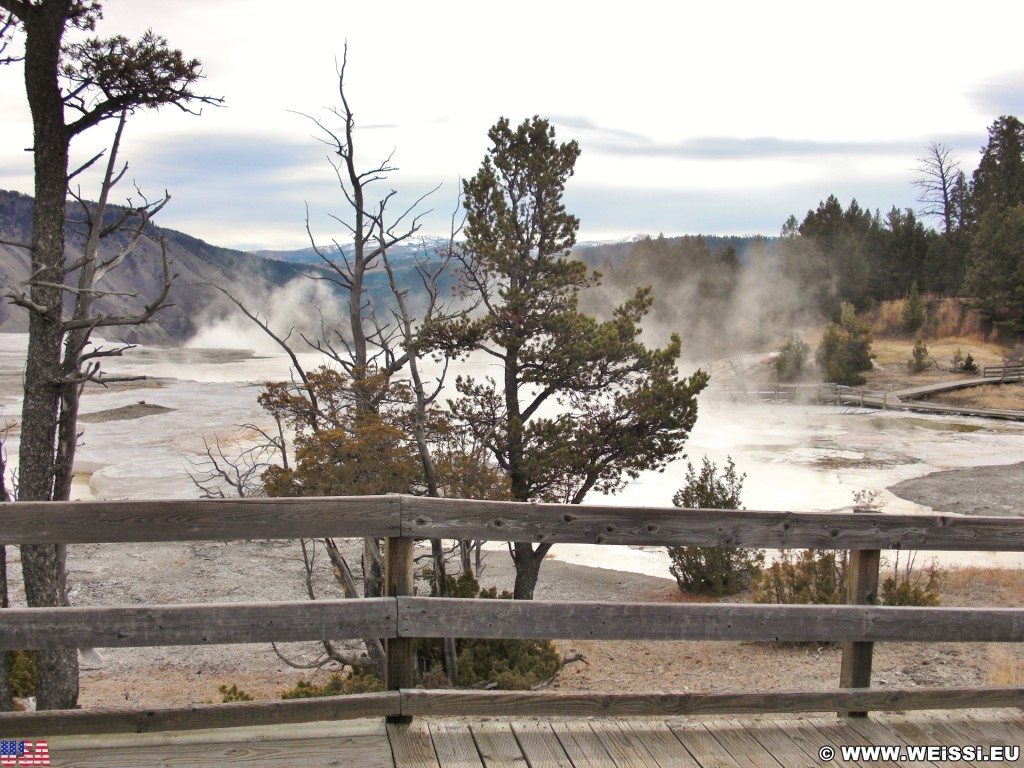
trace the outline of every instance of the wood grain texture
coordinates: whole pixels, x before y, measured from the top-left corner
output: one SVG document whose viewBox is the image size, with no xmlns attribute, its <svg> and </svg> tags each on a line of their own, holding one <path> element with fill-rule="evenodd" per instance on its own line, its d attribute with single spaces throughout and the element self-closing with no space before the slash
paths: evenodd
<svg viewBox="0 0 1024 768">
<path fill-rule="evenodd" d="M 613 694 L 544 691 L 528 692 L 402 690 L 402 712 L 416 717 L 505 716 L 593 717 L 670 716 L 757 713 L 833 712 L 839 709 L 901 710 L 1024 707 L 1024 688 L 912 688 L 908 689 L 838 689 L 822 691 Z"/>
<path fill-rule="evenodd" d="M 458 637 L 543 639 L 793 641 L 932 641 L 1019 642 L 1024 640 L 1024 608 L 930 608 L 874 606 L 633 603 L 499 600 L 413 597 L 399 599 L 398 634 L 407 637 Z"/>
<path fill-rule="evenodd" d="M 498 721 L 471 722 L 470 728 L 479 753 L 486 768 L 529 768 L 527 761 L 512 730 L 509 722 Z"/>
<path fill-rule="evenodd" d="M 0 649 L 43 648 L 128 647 L 293 641 L 375 637 L 392 637 L 396 635 L 396 606 L 393 598 L 353 600 L 294 601 L 270 603 L 229 603 L 158 606 L 33 608 L 5 610 L 0 627 Z"/>
<path fill-rule="evenodd" d="M 655 759 L 660 766 L 674 766 L 678 768 L 702 768 L 676 737 L 668 730 L 663 722 L 655 721 L 632 721 L 627 723 L 636 736 L 640 739 L 646 749 Z"/>
<path fill-rule="evenodd" d="M 241 702 L 226 704 L 196 705 L 191 707 L 141 710 L 114 708 L 63 711 L 7 712 L 0 713 L 0 733 L 43 738 L 72 734 L 99 734 L 168 732 L 303 723 L 381 717 L 400 711 L 398 691 L 344 696 L 275 701 Z"/>
<path fill-rule="evenodd" d="M 389 495 L 357 497 L 135 501 L 101 501 L 0 503 L 5 543 L 99 543 L 321 537 L 431 537 L 515 541 L 642 545 L 679 545 L 787 548 L 961 550 L 966 551 L 1024 551 L 1024 519 L 1004 517 L 726 510 L 515 503 Z"/>
<path fill-rule="evenodd" d="M 576 768 L 563 749 L 557 737 L 547 722 L 529 721 L 512 721 L 511 727 L 525 758 L 531 768 Z"/>
<path fill-rule="evenodd" d="M 616 764 L 603 745 L 595 732 L 584 722 L 561 719 L 551 721 L 551 728 L 558 738 L 560 744 L 576 768 L 617 768 Z"/>
<path fill-rule="evenodd" d="M 675 546 L 708 546 L 780 548 L 895 549 L 1024 551 L 1024 518 L 864 513 L 827 513 L 570 505 L 402 497 L 402 536 L 509 541 Z"/>
<path fill-rule="evenodd" d="M 209 500 L 30 502 L 0 503 L 0 514 L 4 522 L 3 538 L 6 544 L 41 543 L 95 543 L 267 539 L 290 539 L 324 537 L 383 537 L 396 535 L 400 527 L 400 496 L 367 496 L 356 497 L 215 499 Z"/>
<path fill-rule="evenodd" d="M 475 742 L 469 729 L 465 724 L 452 724 L 434 721 L 429 723 L 429 728 L 435 752 L 439 763 L 446 768 L 484 768 L 484 764 L 477 750 Z"/>
<path fill-rule="evenodd" d="M 432 744 L 430 732 L 424 723 L 417 723 L 401 724 L 389 723 L 386 728 L 391 743 L 395 766 L 400 766 L 404 768 L 439 768 L 439 764 Z M 350 764 L 341 761 L 340 765 Z"/>
</svg>

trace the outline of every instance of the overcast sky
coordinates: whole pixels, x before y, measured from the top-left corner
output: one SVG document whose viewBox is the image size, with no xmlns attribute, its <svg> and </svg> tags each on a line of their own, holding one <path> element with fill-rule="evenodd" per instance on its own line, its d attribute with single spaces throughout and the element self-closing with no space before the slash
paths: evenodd
<svg viewBox="0 0 1024 768">
<path fill-rule="evenodd" d="M 474 175 L 487 149 L 487 129 L 502 115 L 516 123 L 537 113 L 553 121 L 560 140 L 578 140 L 583 151 L 566 192 L 567 208 L 581 218 L 581 239 L 611 239 L 640 233 L 777 234 L 790 213 L 801 217 L 830 193 L 884 213 L 893 205 L 915 208 L 914 169 L 930 140 L 951 145 L 966 172 L 974 169 L 990 123 L 1001 114 L 1024 115 L 1024 66 L 1020 45 L 1024 4 L 1000 2 L 748 2 L 674 3 L 640 0 L 613 6 L 551 0 L 360 3 L 326 0 L 107 0 L 99 33 L 137 36 L 150 27 L 205 65 L 201 92 L 226 98 L 226 108 L 206 108 L 199 118 L 169 109 L 132 118 L 123 150 L 135 182 L 150 196 L 168 189 L 174 198 L 158 221 L 220 245 L 242 248 L 285 248 L 306 246 L 305 206 L 319 242 L 344 233 L 327 215 L 346 211 L 311 116 L 337 127 L 328 110 L 338 105 L 336 64 L 347 39 L 349 51 L 346 91 L 357 119 L 357 159 L 369 167 L 392 153 L 396 170 L 378 194 L 394 190 L 408 203 L 435 185 L 425 229 L 442 233 L 456 204 L 460 178 Z M 31 131 L 19 64 L 0 71 L 0 186 L 31 193 Z M 82 159 L 103 147 L 106 133 L 95 130 L 77 139 L 75 155 Z"/>
</svg>

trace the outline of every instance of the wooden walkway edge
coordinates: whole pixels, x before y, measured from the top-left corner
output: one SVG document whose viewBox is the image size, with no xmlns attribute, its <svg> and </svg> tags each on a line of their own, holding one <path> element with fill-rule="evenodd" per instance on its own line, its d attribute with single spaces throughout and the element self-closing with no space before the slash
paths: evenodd
<svg viewBox="0 0 1024 768">
<path fill-rule="evenodd" d="M 982 749 L 987 757 L 994 747 L 1017 748 L 1018 754 L 1024 741 L 1024 715 L 1021 710 L 962 710 L 952 713 L 934 711 L 873 716 L 868 720 L 848 720 L 835 717 L 784 717 L 633 719 L 444 719 L 424 718 L 407 725 L 387 725 L 380 719 L 210 731 L 54 738 L 48 742 L 52 765 L 97 768 L 175 766 L 201 768 L 228 765 L 262 766 L 301 765 L 307 768 L 348 765 L 369 768 L 487 768 L 498 766 L 569 768 L 668 768 L 749 767 L 764 768 L 817 768 L 821 766 L 942 765 L 933 750 L 964 746 Z M 842 747 L 892 747 L 900 750 L 901 759 L 843 759 Z M 907 748 L 933 747 L 932 761 L 909 758 Z M 959 761 L 966 765 L 988 764 L 980 760 Z M 830 747 L 836 753 L 832 759 L 822 759 Z"/>
</svg>

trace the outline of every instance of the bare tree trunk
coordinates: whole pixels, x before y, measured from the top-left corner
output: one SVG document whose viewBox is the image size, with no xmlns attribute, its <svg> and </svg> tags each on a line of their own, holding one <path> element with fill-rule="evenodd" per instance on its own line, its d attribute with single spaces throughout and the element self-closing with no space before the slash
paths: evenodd
<svg viewBox="0 0 1024 768">
<path fill-rule="evenodd" d="M 26 362 L 19 456 L 19 499 L 28 501 L 54 499 L 54 450 L 61 383 L 62 295 L 59 287 L 64 281 L 64 235 L 69 135 L 62 118 L 64 106 L 57 75 L 65 18 L 64 11 L 51 4 L 52 8 L 40 11 L 27 29 L 24 74 L 34 129 L 35 191 L 31 245 L 31 302 L 40 310 L 29 312 L 29 342 Z M 54 545 L 22 545 L 22 567 L 28 604 L 34 607 L 66 606 L 65 548 Z M 78 703 L 78 662 L 76 649 L 40 652 L 37 657 L 38 678 L 37 705 L 39 709 L 73 709 Z"/>
<path fill-rule="evenodd" d="M 525 542 L 514 542 L 513 559 L 516 571 L 513 596 L 517 600 L 532 600 L 539 577 L 539 571 L 546 555 L 551 548 L 551 544 L 540 544 L 535 551 L 531 543 Z"/>
<path fill-rule="evenodd" d="M 342 585 L 346 598 L 358 598 L 359 594 L 351 570 L 333 540 L 325 538 L 324 542 L 336 576 Z M 368 656 L 375 673 L 381 680 L 385 680 L 386 668 L 386 659 L 382 643 L 379 639 L 373 638 L 364 641 Z"/>
</svg>

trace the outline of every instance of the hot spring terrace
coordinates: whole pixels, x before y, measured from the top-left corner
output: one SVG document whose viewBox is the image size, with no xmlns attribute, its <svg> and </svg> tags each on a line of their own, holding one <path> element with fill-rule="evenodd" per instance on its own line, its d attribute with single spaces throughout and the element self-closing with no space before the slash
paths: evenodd
<svg viewBox="0 0 1024 768">
<path fill-rule="evenodd" d="M 977 746 L 983 749 L 1024 744 L 1024 687 L 870 688 L 872 651 L 875 642 L 961 642 L 1018 643 L 1024 640 L 1024 608 L 923 608 L 875 606 L 880 550 L 1024 551 L 1024 518 L 858 513 L 812 513 L 549 505 L 386 496 L 340 498 L 30 503 L 3 504 L 4 538 L 8 544 L 186 541 L 267 538 L 374 537 L 386 539 L 387 598 L 296 602 L 7 609 L 0 620 L 0 649 L 114 647 L 379 638 L 386 644 L 387 692 L 303 700 L 246 702 L 161 709 L 101 709 L 0 714 L 3 739 L 47 739 L 53 764 L 83 766 L 210 765 L 647 766 L 816 766 L 824 763 L 822 747 L 835 747 L 837 765 L 910 764 L 863 754 L 844 761 L 841 746 Z M 685 604 L 437 599 L 413 596 L 413 547 L 422 538 L 664 546 L 668 545 L 846 549 L 852 551 L 848 605 Z M 816 691 L 649 692 L 640 694 L 431 690 L 416 689 L 413 643 L 417 637 L 446 637 L 843 642 L 844 654 L 839 680 Z M 964 764 L 991 764 L 979 757 Z"/>
</svg>

